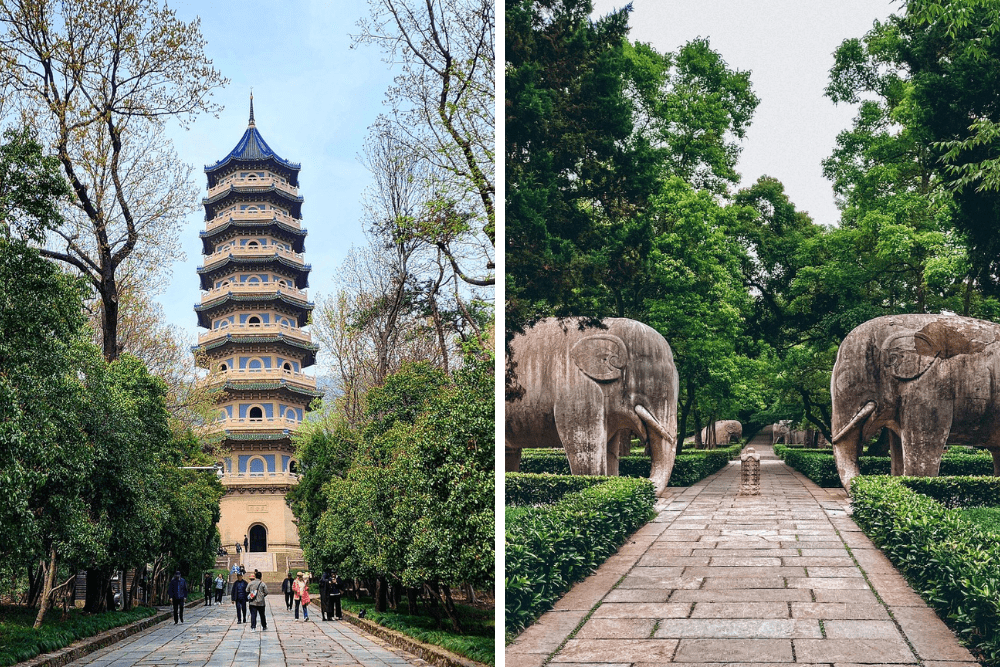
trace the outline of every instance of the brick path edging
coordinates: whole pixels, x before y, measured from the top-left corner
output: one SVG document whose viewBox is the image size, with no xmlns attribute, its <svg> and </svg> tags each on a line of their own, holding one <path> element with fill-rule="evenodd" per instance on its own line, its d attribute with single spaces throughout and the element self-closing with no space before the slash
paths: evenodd
<svg viewBox="0 0 1000 667">
<path fill-rule="evenodd" d="M 366 632 L 382 639 L 396 647 L 406 651 L 438 667 L 489 667 L 483 663 L 462 657 L 441 647 L 425 643 L 396 631 L 384 627 L 370 620 L 358 618 L 356 614 L 343 610 L 344 620 L 360 628 Z"/>
<path fill-rule="evenodd" d="M 158 623 L 167 620 L 173 616 L 172 610 L 163 612 L 127 625 L 116 627 L 91 637 L 82 639 L 56 651 L 43 654 L 29 660 L 17 663 L 16 667 L 60 667 L 85 656 L 93 652 L 121 641 Z M 203 599 L 196 599 L 186 604 L 184 608 L 190 608 L 199 604 L 203 604 Z"/>
</svg>

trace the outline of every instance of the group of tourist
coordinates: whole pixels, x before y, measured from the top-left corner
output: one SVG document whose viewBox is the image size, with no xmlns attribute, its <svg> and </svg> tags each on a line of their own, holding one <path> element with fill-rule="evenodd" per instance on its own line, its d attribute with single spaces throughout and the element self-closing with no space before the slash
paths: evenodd
<svg viewBox="0 0 1000 667">
<path fill-rule="evenodd" d="M 242 565 L 236 573 L 236 580 L 232 585 L 230 597 L 236 608 L 237 624 L 246 623 L 248 608 L 250 613 L 250 630 L 255 633 L 259 616 L 262 631 L 266 630 L 265 599 L 269 593 L 259 569 L 249 573 L 249 581 L 245 580 Z M 327 568 L 319 582 L 322 621 L 342 620 L 342 579 Z M 309 620 L 308 608 L 312 600 L 308 588 L 308 581 L 302 571 L 294 579 L 290 571 L 282 584 L 287 609 L 294 612 L 294 618 L 298 621 L 300 608 L 305 622 Z M 187 582 L 178 570 L 168 585 L 168 593 L 173 605 L 174 623 L 183 623 L 184 604 L 188 594 Z M 225 581 L 220 573 L 213 581 L 210 573 L 206 573 L 204 583 L 206 607 L 212 604 L 212 591 L 216 603 L 221 603 L 225 588 Z"/>
</svg>

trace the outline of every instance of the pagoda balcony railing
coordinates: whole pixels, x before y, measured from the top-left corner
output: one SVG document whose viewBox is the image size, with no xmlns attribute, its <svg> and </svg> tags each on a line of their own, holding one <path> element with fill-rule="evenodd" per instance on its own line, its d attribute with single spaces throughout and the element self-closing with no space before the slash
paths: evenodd
<svg viewBox="0 0 1000 667">
<path fill-rule="evenodd" d="M 198 343 L 202 345 L 224 338 L 230 335 L 263 335 L 274 336 L 280 333 L 286 337 L 307 343 L 313 342 L 310 333 L 299 328 L 275 323 L 267 323 L 265 324 L 237 324 L 215 328 L 199 334 Z"/>
<path fill-rule="evenodd" d="M 270 177 L 258 178 L 254 179 L 244 178 L 235 178 L 224 180 L 213 187 L 208 189 L 208 197 L 210 198 L 233 187 L 268 187 L 272 186 L 289 193 L 294 196 L 298 196 L 298 189 L 285 182 Z"/>
<path fill-rule="evenodd" d="M 203 291 L 202 302 L 206 302 L 228 294 L 255 294 L 268 295 L 276 292 L 308 302 L 308 297 L 305 291 L 287 285 L 282 286 L 275 282 L 262 283 L 232 283 L 208 290 Z"/>
<path fill-rule="evenodd" d="M 316 381 L 315 377 L 299 372 L 278 368 L 262 369 L 229 369 L 225 371 L 215 371 L 208 376 L 208 382 L 215 383 L 234 381 L 254 381 L 263 382 L 283 380 L 312 389 L 316 389 Z"/>
<path fill-rule="evenodd" d="M 239 212 L 228 212 L 207 221 L 206 228 L 209 231 L 231 220 L 277 220 L 285 223 L 297 229 L 300 229 L 300 220 L 286 214 L 272 210 L 249 212 L 245 211 Z"/>
<path fill-rule="evenodd" d="M 228 483 L 233 484 L 258 483 L 263 484 L 296 484 L 300 476 L 296 473 L 276 472 L 251 473 L 249 472 L 238 473 L 226 472 L 221 480 L 224 484 Z"/>
<path fill-rule="evenodd" d="M 280 255 L 297 261 L 304 262 L 304 254 L 291 251 L 279 246 L 231 246 L 215 252 L 204 257 L 204 265 L 208 266 L 221 261 L 231 256 L 250 257 L 270 257 L 276 255 Z"/>
<path fill-rule="evenodd" d="M 217 432 L 222 431 L 254 431 L 277 430 L 288 430 L 293 431 L 299 428 L 302 423 L 298 420 L 283 417 L 271 418 L 235 418 L 223 417 L 205 427 L 207 431 Z"/>
</svg>

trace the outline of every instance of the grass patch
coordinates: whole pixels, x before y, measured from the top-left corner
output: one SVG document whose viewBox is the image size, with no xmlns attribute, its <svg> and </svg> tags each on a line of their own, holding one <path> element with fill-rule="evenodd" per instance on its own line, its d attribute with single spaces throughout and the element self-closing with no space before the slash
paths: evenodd
<svg viewBox="0 0 1000 667">
<path fill-rule="evenodd" d="M 38 610 L 21 606 L 0 606 L 0 666 L 7 666 L 33 658 L 40 654 L 62 649 L 76 641 L 99 634 L 107 630 L 129 624 L 154 615 L 156 610 L 150 607 L 138 607 L 126 612 L 117 611 L 100 614 L 84 614 L 81 610 L 71 609 L 64 620 L 60 609 L 49 610 L 41 627 L 37 630 L 31 629 Z"/>
<path fill-rule="evenodd" d="M 465 634 L 458 634 L 451 631 L 448 619 L 443 614 L 440 622 L 429 614 L 427 606 L 422 604 L 418 606 L 419 615 L 409 615 L 408 600 L 402 600 L 397 610 L 376 613 L 374 602 L 370 597 L 356 601 L 345 595 L 342 600 L 343 609 L 356 613 L 366 609 L 366 619 L 420 641 L 437 646 L 476 661 L 491 665 L 495 665 L 495 617 L 493 608 L 483 609 L 456 603 L 459 619 Z"/>
</svg>

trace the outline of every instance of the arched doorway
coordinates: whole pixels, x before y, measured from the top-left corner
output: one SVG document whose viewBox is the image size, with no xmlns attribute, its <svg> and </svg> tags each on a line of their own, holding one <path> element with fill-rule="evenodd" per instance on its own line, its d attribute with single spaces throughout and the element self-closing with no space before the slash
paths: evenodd
<svg viewBox="0 0 1000 667">
<path fill-rule="evenodd" d="M 249 552 L 267 552 L 267 530 L 263 525 L 257 524 L 250 528 L 249 535 Z"/>
</svg>

